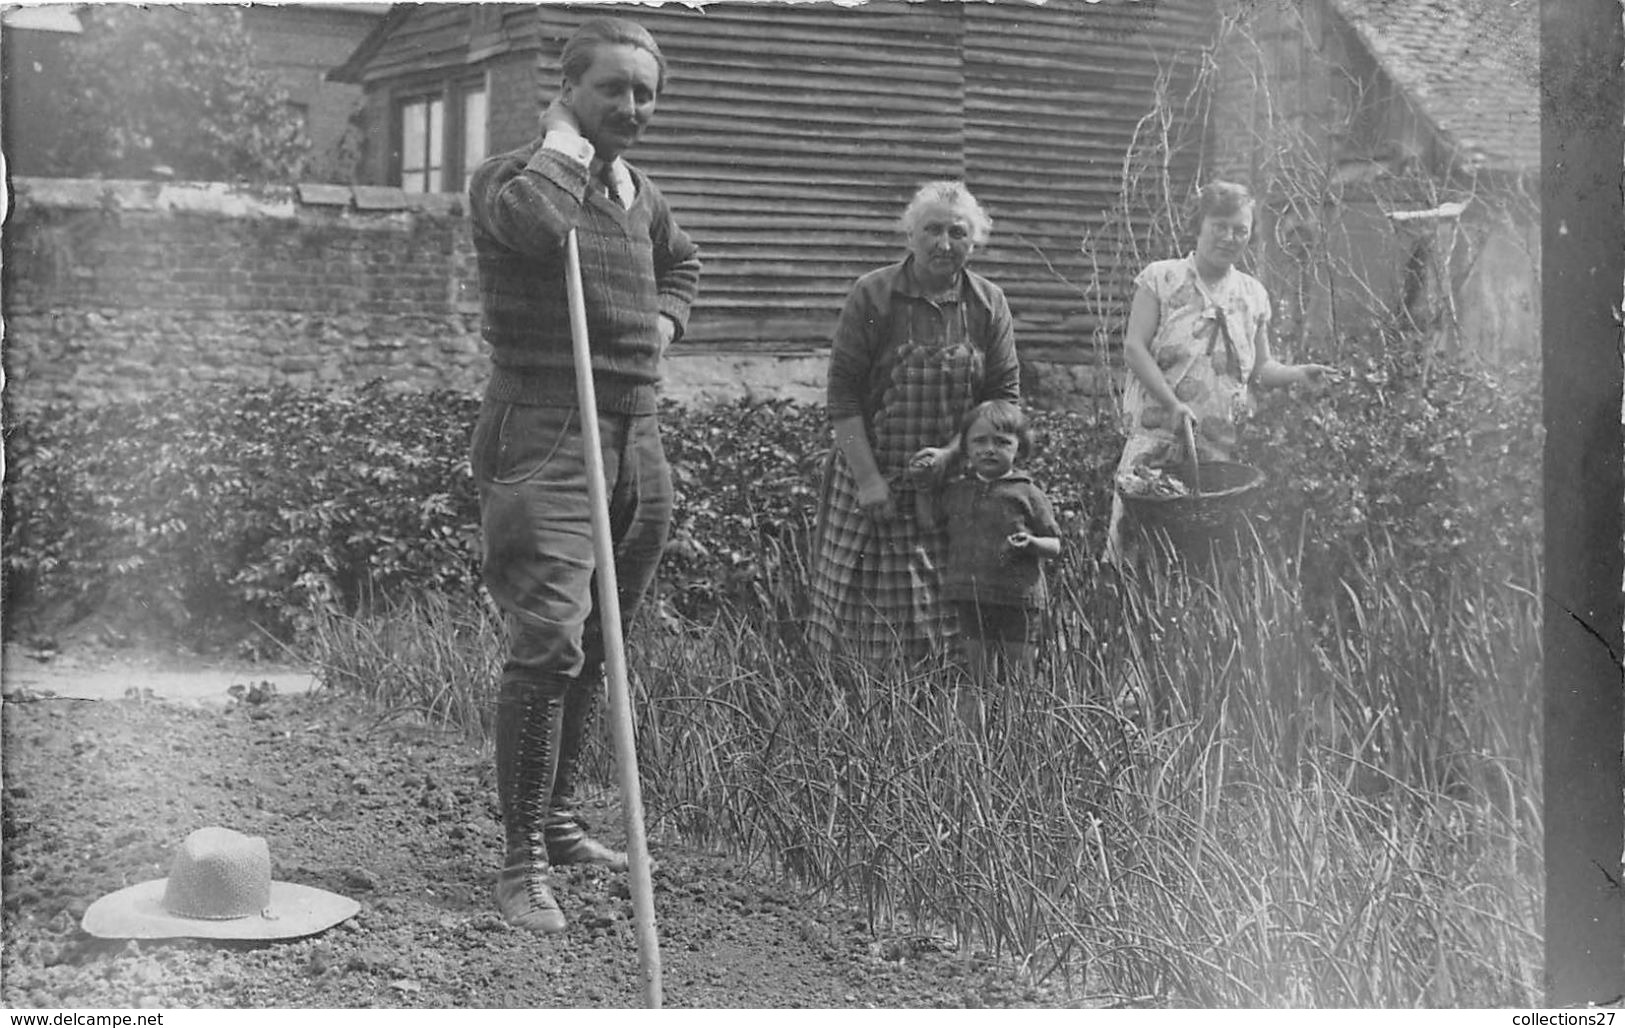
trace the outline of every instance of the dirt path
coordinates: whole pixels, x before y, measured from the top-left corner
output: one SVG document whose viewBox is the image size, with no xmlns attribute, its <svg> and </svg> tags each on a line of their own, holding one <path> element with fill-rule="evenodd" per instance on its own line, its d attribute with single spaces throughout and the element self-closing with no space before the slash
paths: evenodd
<svg viewBox="0 0 1625 1028">
<path fill-rule="evenodd" d="M 563 937 L 540 937 L 507 928 L 488 902 L 500 838 L 489 758 L 458 737 L 322 692 L 198 704 L 135 698 L 95 701 L 42 697 L 26 688 L 9 688 L 3 706 L 3 951 L 0 955 L 0 1002 L 12 1008 L 223 1007 L 463 1007 L 634 1006 L 642 1002 L 626 878 L 589 868 L 560 872 L 558 892 L 572 928 Z M 730 858 L 683 845 L 651 829 L 666 1005 L 675 1007 L 1066 1006 L 1081 1000 L 1023 984 L 981 960 L 964 961 L 933 940 L 872 934 L 849 909 L 808 899 L 786 884 L 747 871 Z M 317 937 L 269 944 L 106 941 L 84 935 L 77 921 L 90 901 L 118 887 L 166 875 L 171 850 L 192 828 L 218 823 L 269 838 L 276 877 L 338 891 L 361 900 L 360 915 Z M 608 839 L 621 835 L 612 795 L 600 794 L 587 810 Z"/>
</svg>

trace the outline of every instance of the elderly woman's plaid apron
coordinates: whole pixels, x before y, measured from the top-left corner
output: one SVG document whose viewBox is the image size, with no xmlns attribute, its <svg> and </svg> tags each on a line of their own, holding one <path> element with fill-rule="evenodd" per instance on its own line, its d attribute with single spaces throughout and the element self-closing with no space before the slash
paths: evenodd
<svg viewBox="0 0 1625 1028">
<path fill-rule="evenodd" d="M 878 522 L 858 510 L 856 480 L 838 447 L 826 466 L 811 564 L 810 641 L 817 646 L 866 658 L 901 652 L 913 659 L 941 649 L 954 632 L 953 618 L 940 599 L 940 573 L 946 557 L 947 539 L 943 529 L 918 524 L 914 488 L 902 475 L 909 459 L 924 446 L 942 446 L 952 439 L 964 414 L 974 405 L 984 376 L 984 355 L 970 338 L 963 301 L 938 304 L 912 300 L 906 339 L 898 348 L 880 404 L 868 427 L 877 466 L 890 485 L 898 516 L 889 522 Z"/>
</svg>

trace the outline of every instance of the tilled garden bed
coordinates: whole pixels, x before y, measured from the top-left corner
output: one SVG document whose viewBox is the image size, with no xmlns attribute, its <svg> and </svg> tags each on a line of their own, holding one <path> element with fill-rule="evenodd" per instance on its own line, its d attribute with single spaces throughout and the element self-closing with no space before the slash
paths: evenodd
<svg viewBox="0 0 1625 1028">
<path fill-rule="evenodd" d="M 494 914 L 489 896 L 501 845 L 489 756 L 463 737 L 328 691 L 291 697 L 250 692 L 232 705 L 195 706 L 149 700 L 75 701 L 14 692 L 4 702 L 3 955 L 0 1001 L 11 1008 L 228 1007 L 465 1007 L 634 1006 L 643 1001 L 627 878 L 592 867 L 559 871 L 557 893 L 571 926 L 564 936 L 543 937 L 510 929 Z M 795 886 L 672 838 L 655 823 L 650 834 L 665 1003 L 674 1007 L 1062 1006 L 1071 998 L 1028 984 L 984 959 L 964 959 L 932 937 L 877 933 L 847 907 L 809 898 Z M 78 919 L 97 896 L 166 874 L 174 846 L 192 830 L 213 823 L 269 838 L 275 878 L 330 889 L 361 901 L 358 916 L 314 937 L 270 943 L 101 940 L 84 934 Z M 587 806 L 590 817 L 610 842 L 622 837 L 613 794 L 601 793 Z"/>
</svg>

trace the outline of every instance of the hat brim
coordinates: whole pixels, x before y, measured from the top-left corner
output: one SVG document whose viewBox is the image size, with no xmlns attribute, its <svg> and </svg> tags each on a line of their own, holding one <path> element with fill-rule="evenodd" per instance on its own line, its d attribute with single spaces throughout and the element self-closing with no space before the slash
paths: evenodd
<svg viewBox="0 0 1625 1028">
<path fill-rule="evenodd" d="M 216 920 L 177 916 L 164 909 L 163 900 L 168 878 L 139 883 L 102 897 L 91 904 L 80 921 L 84 931 L 100 938 L 193 938 L 255 940 L 294 938 L 318 933 L 358 913 L 358 901 L 314 887 L 274 881 L 270 884 L 269 916 L 259 913 L 239 918 Z"/>
</svg>

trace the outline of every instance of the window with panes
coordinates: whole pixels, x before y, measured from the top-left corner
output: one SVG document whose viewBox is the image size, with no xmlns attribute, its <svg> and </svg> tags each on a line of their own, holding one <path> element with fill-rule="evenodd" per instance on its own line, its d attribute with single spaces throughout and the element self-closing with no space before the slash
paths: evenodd
<svg viewBox="0 0 1625 1028">
<path fill-rule="evenodd" d="M 394 103 L 392 182 L 408 192 L 465 191 L 472 172 L 487 155 L 487 90 L 483 77 L 430 85 L 398 93 Z"/>
</svg>

